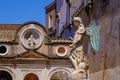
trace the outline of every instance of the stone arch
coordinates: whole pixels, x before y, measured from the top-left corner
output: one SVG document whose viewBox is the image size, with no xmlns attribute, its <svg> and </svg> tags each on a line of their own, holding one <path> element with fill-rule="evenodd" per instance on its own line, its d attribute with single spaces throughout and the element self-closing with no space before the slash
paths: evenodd
<svg viewBox="0 0 120 80">
<path fill-rule="evenodd" d="M 11 76 L 12 80 L 16 80 L 15 77 L 15 76 L 11 70 L 7 68 L 0 67 L 0 71 L 5 72 L 3 73 L 7 73 L 7 75 Z"/>
<path fill-rule="evenodd" d="M 35 72 L 29 72 L 25 73 L 22 80 L 40 80 L 39 75 Z"/>
<path fill-rule="evenodd" d="M 54 73 L 61 71 L 65 72 L 69 75 L 71 75 L 71 73 L 72 73 L 70 69 L 66 68 L 55 68 L 50 70 L 48 75 L 47 80 L 50 80 L 52 76 L 53 74 L 54 76 Z"/>
</svg>

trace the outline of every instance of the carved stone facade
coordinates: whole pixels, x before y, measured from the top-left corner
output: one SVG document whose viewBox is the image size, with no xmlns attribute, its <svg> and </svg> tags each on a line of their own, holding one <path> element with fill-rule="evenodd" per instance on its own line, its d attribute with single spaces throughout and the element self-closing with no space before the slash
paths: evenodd
<svg viewBox="0 0 120 80">
<path fill-rule="evenodd" d="M 68 45 L 72 42 L 71 41 L 70 39 L 50 39 L 46 37 L 48 36 L 46 32 L 46 31 L 42 25 L 38 23 L 34 22 L 29 22 L 22 25 L 0 25 L 0 34 L 1 38 L 0 43 L 0 79 L 3 80 L 56 80 L 54 79 L 61 80 L 67 80 L 72 72 L 73 70 L 73 68 L 69 59 L 70 51 L 70 49 Z M 7 36 L 9 37 L 6 37 Z"/>
<path fill-rule="evenodd" d="M 53 63 L 57 62 L 57 63 L 59 64 L 54 64 L 50 66 L 52 67 L 47 68 L 46 65 L 46 61 L 37 61 L 37 62 L 36 64 L 34 59 L 33 61 L 32 59 L 28 61 L 26 58 L 26 63 L 20 64 L 16 63 L 16 65 L 12 64 L 1 64 L 0 69 L 0 75 L 1 73 L 0 79 L 13 80 L 29 80 L 27 79 L 31 80 L 35 80 L 33 79 L 38 80 L 52 80 L 56 79 L 61 80 L 61 79 L 66 80 L 67 80 L 67 79 L 71 73 L 72 72 L 72 68 L 68 65 L 63 65 L 60 63 L 58 63 L 59 61 L 56 60 L 55 62 L 50 62 Z M 20 61 L 23 62 L 25 62 L 25 60 Z M 8 73 L 9 75 L 9 76 L 5 74 Z M 7 73 L 3 73 L 3 71 L 5 72 Z M 62 63 L 64 62 L 62 61 L 61 61 Z M 9 78 L 10 77 L 12 78 Z"/>
</svg>

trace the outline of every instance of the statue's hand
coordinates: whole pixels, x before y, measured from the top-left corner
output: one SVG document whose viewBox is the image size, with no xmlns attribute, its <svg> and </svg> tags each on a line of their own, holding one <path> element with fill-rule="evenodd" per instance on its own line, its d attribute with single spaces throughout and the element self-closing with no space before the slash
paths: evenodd
<svg viewBox="0 0 120 80">
<path fill-rule="evenodd" d="M 73 47 L 75 45 L 71 44 L 70 47 Z"/>
<path fill-rule="evenodd" d="M 73 44 L 70 45 L 71 48 L 74 48 L 75 46 L 74 42 Z"/>
</svg>

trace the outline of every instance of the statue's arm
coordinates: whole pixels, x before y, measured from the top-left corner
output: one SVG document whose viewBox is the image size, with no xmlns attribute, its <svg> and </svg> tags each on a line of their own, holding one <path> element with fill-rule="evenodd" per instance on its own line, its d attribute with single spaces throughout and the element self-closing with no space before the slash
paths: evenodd
<svg viewBox="0 0 120 80">
<path fill-rule="evenodd" d="M 82 41 L 83 33 L 78 33 L 76 34 L 75 34 L 72 44 L 69 46 L 71 47 L 75 46 L 77 43 Z"/>
</svg>

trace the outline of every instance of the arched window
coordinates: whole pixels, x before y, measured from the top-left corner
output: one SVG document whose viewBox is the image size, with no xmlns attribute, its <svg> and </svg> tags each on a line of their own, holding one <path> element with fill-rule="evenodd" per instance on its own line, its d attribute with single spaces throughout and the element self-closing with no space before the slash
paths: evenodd
<svg viewBox="0 0 120 80">
<path fill-rule="evenodd" d="M 51 77 L 50 80 L 68 80 L 68 73 L 67 73 L 64 71 L 59 71 L 55 72 Z"/>
<path fill-rule="evenodd" d="M 28 25 L 29 27 L 24 30 L 21 34 L 21 38 L 20 38 L 23 46 L 28 49 L 36 49 L 41 45 L 43 40 L 42 33 L 38 28 L 35 27 L 39 25 L 34 24 L 30 24 Z"/>
<path fill-rule="evenodd" d="M 39 80 L 38 76 L 37 75 L 33 73 L 31 73 L 27 74 L 24 78 L 24 80 Z"/>
<path fill-rule="evenodd" d="M 7 72 L 2 70 L 1 72 L 0 70 L 0 80 L 13 80 L 11 75 Z"/>
</svg>

